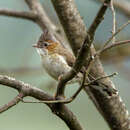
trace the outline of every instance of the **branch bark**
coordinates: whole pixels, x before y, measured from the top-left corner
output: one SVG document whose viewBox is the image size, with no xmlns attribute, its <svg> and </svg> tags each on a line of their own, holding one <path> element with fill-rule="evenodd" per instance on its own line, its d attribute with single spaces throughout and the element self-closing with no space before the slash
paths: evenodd
<svg viewBox="0 0 130 130">
<path fill-rule="evenodd" d="M 33 12 L 17 11 L 6 9 L 0 9 L 0 15 L 12 17 L 20 18 L 29 20 L 34 21 L 37 19 L 37 15 Z"/>
<path fill-rule="evenodd" d="M 108 93 L 106 93 L 102 92 L 103 88 L 106 86 L 110 91 L 115 88 L 114 84 L 112 82 L 109 78 L 107 78 L 102 80 L 95 86 L 91 86 L 90 88 L 86 87 L 85 90 L 89 95 L 93 102 L 96 106 L 101 114 L 102 114 L 104 118 L 107 122 L 109 126 L 112 130 L 129 130 L 130 128 L 130 124 L 129 115 L 127 110 L 121 99 L 118 94 L 116 95 L 112 95 L 109 99 L 109 97 Z M 74 0 L 52 0 L 52 2 L 63 27 L 68 38 L 71 46 L 75 54 L 76 55 L 78 51 L 81 46 L 81 43 L 83 43 L 83 40 L 87 34 L 87 31 L 82 19 L 81 18 L 77 9 L 75 5 Z M 99 59 L 100 58 L 97 58 L 92 67 L 90 71 L 90 73 L 93 77 L 97 78 L 106 75 L 104 71 L 101 63 Z M 94 48 L 92 47 L 91 51 L 93 55 L 96 53 Z M 111 2 L 108 0 L 104 1 L 109 3 L 108 4 Z M 103 8 L 106 3 L 102 3 L 105 4 L 102 6 Z M 94 32 L 96 31 L 95 29 Z M 99 87 L 99 92 L 98 90 Z M 103 85 L 104 83 L 104 87 Z"/>
<path fill-rule="evenodd" d="M 21 93 L 19 93 L 15 98 L 6 104 L 1 107 L 0 108 L 0 113 L 5 112 L 6 111 L 20 102 L 20 98 L 23 98 L 25 96 Z"/>
<path fill-rule="evenodd" d="M 130 40 L 126 40 L 122 41 L 119 41 L 114 43 L 110 45 L 105 47 L 105 48 L 98 52 L 101 53 L 102 53 L 112 48 L 116 47 L 130 43 Z"/>
<path fill-rule="evenodd" d="M 75 55 L 76 57 L 78 53 L 78 52 L 81 47 L 81 45 L 83 42 L 87 34 L 85 25 L 84 24 L 82 19 L 81 21 L 81 17 L 77 9 L 75 3 L 74 5 L 74 0 L 52 0 L 53 5 L 56 11 L 61 23 L 63 27 L 70 44 Z"/>
<path fill-rule="evenodd" d="M 15 89 L 19 92 L 18 96 L 17 96 L 11 101 L 9 102 L 11 103 L 6 104 L 2 107 L 0 109 L 0 113 L 1 113 L 7 110 L 11 107 L 15 105 L 21 100 L 19 99 L 27 96 L 30 96 L 42 101 L 42 100 L 45 101 L 47 100 L 48 101 L 50 100 L 51 101 L 55 100 L 55 98 L 46 93 L 40 89 L 37 88 L 25 83 L 21 81 L 19 81 L 11 77 L 5 76 L 0 75 L 0 84 L 5 85 L 11 88 Z M 46 104 L 52 111 L 52 112 L 63 120 L 69 128 L 69 129 L 74 130 L 83 130 L 83 129 L 80 124 L 75 115 L 63 104 L 61 104 L 57 105 L 53 103 L 54 104 L 47 104 L 46 102 Z"/>
</svg>

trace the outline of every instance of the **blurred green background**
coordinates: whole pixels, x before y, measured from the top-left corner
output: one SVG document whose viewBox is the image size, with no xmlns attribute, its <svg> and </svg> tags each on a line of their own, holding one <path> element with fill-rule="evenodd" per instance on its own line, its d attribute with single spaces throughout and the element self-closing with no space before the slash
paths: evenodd
<svg viewBox="0 0 130 130">
<path fill-rule="evenodd" d="M 35 24 L 29 21 L 25 20 L 0 16 L 0 74 L 4 74 L 15 77 L 17 79 L 31 84 L 38 87 L 51 94 L 54 95 L 56 89 L 52 87 L 56 84 L 44 71 L 41 67 L 40 59 L 34 48 L 32 48 L 32 44 L 36 43 L 37 40 L 41 33 L 40 28 Z M 27 104 L 19 103 L 19 104 L 5 112 L 0 115 L 0 129 L 3 130 L 44 130 L 64 130 L 68 129 L 66 125 L 58 117 L 54 115 L 46 105 L 42 104 Z M 118 76 L 112 79 L 116 86 L 119 91 L 120 95 L 125 103 L 128 110 L 130 110 L 130 95 L 129 97 L 130 89 L 130 54 L 122 58 L 121 55 L 115 56 L 116 51 L 113 53 L 109 53 L 110 60 L 106 58 L 102 60 L 106 73 L 110 74 L 114 72 L 118 72 L 119 74 Z M 72 110 L 79 120 L 84 128 L 90 130 L 107 130 L 109 129 L 103 119 L 97 111 L 94 106 L 90 100 L 83 91 L 82 92 L 75 101 L 68 105 L 67 106 Z M 97 12 L 100 6 L 100 3 L 89 0 L 76 0 L 77 6 L 88 28 L 91 23 Z M 102 43 L 111 36 L 112 20 L 111 12 L 109 9 L 105 15 L 105 19 L 98 29 L 96 33 L 95 44 Z M 0 0 L 0 8 L 7 8 L 17 10 L 28 10 L 27 6 L 23 0 Z M 7 87 L 0 85 L 0 106 L 1 106 L 11 100 L 18 93 L 13 89 Z M 57 18 L 50 1 L 48 0 L 41 0 L 41 2 L 47 11 L 52 20 L 59 25 Z M 130 39 L 130 25 L 118 35 L 117 39 Z M 117 12 L 116 16 L 117 22 L 118 27 L 127 21 L 129 19 L 122 14 L 124 13 Z M 77 85 L 75 83 L 74 87 L 69 87 L 66 92 L 66 95 L 69 96 L 77 89 Z"/>
</svg>

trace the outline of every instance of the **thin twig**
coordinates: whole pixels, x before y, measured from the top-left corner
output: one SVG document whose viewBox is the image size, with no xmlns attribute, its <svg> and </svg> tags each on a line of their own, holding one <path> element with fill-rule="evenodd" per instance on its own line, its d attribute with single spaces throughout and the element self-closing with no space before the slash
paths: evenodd
<svg viewBox="0 0 130 130">
<path fill-rule="evenodd" d="M 101 50 L 103 50 L 109 43 L 109 41 L 110 43 L 113 38 L 115 36 L 121 31 L 129 24 L 130 24 L 130 20 L 124 24 L 111 36 L 104 44 Z"/>
<path fill-rule="evenodd" d="M 117 47 L 121 45 L 124 45 L 130 43 L 130 40 L 126 40 L 122 41 L 116 42 L 108 46 L 101 50 L 100 50 L 97 52 L 98 54 L 99 55 L 108 50 L 112 48 Z"/>
<path fill-rule="evenodd" d="M 108 78 L 109 76 L 109 78 L 114 76 L 118 74 L 116 71 L 114 74 L 113 72 L 113 74 L 101 77 L 98 78 L 93 80 L 88 83 L 85 84 L 85 86 L 88 86 L 94 83 L 95 82 L 105 78 Z"/>
<path fill-rule="evenodd" d="M 72 99 L 71 98 L 67 99 L 59 100 L 54 100 L 50 101 L 52 100 L 46 101 L 35 101 L 25 100 L 21 98 L 20 100 L 24 103 L 45 103 L 49 104 L 60 103 L 68 103 L 72 101 Z"/>
<path fill-rule="evenodd" d="M 114 35 L 116 31 L 116 18 L 115 14 L 116 16 L 113 4 L 113 0 L 111 0 L 110 5 L 112 13 L 113 24 L 112 25 L 112 35 Z M 117 40 L 115 39 L 117 38 L 113 37 L 112 42 L 113 43 Z"/>
<path fill-rule="evenodd" d="M 91 60 L 90 63 L 91 65 L 93 63 L 97 56 L 99 56 L 104 52 L 112 48 L 122 45 L 130 43 L 130 40 L 124 40 L 126 41 L 122 41 L 116 42 L 98 51 L 96 53 Z M 91 76 L 91 75 L 90 74 L 90 76 Z"/>
<path fill-rule="evenodd" d="M 71 98 L 73 100 L 74 100 L 83 88 L 86 80 L 86 78 L 87 74 L 88 76 L 87 71 L 84 71 L 83 75 L 83 79 L 81 85 L 77 91 L 75 92 Z"/>
<path fill-rule="evenodd" d="M 1 107 L 0 108 L 0 113 L 7 111 L 8 109 L 14 106 L 19 103 L 24 96 L 24 94 L 23 93 L 19 93 L 15 98 L 6 104 Z"/>
</svg>

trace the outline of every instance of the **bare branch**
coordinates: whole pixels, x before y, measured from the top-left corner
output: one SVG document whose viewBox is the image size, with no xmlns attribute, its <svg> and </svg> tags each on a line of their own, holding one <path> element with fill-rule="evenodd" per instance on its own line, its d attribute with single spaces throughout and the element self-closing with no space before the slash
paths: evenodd
<svg viewBox="0 0 130 130">
<path fill-rule="evenodd" d="M 74 65 L 73 66 L 72 70 L 63 76 L 60 81 L 58 85 L 57 90 L 56 97 L 63 96 L 64 96 L 65 85 L 67 82 L 68 81 L 72 79 L 81 69 L 86 62 L 88 63 L 89 62 L 84 59 L 89 59 L 90 52 L 90 48 L 92 44 L 94 33 L 96 30 L 98 26 L 102 20 L 102 19 L 107 8 L 107 4 L 108 5 L 110 1 L 106 0 L 105 3 L 106 4 L 103 4 L 96 17 L 91 27 L 90 28 L 88 33 L 89 33 L 85 38 L 85 39 L 81 48 L 78 54 Z M 53 1 L 54 5 L 56 4 L 56 5 L 58 4 L 58 6 L 61 6 L 61 4 L 63 1 L 59 1 L 59 4 L 58 3 L 58 1 Z M 67 2 L 64 2 L 64 6 L 62 5 L 65 9 L 67 5 L 67 8 L 69 3 L 66 1 Z M 69 9 L 68 7 L 68 11 L 70 11 Z M 96 24 L 96 25 L 94 24 L 95 22 Z M 63 12 L 65 13 L 64 10 Z M 67 9 L 66 10 L 67 12 Z"/>
<path fill-rule="evenodd" d="M 109 5 L 110 1 L 111 0 L 105 0 L 99 10 L 97 14 L 90 27 L 88 30 L 88 34 L 89 32 L 90 37 L 93 37 L 91 39 L 93 40 L 94 35 L 98 27 L 104 18 L 105 13 Z"/>
<path fill-rule="evenodd" d="M 67 37 L 69 41 L 69 43 L 76 57 L 78 53 L 77 53 L 81 47 L 82 43 L 83 43 L 85 38 L 87 34 L 86 27 L 84 23 L 83 24 L 83 20 L 81 20 L 81 17 L 78 11 L 74 2 L 74 0 L 51 0 L 52 3 L 56 11 L 61 23 L 63 27 Z"/>
<path fill-rule="evenodd" d="M 51 101 L 35 101 L 23 100 L 23 98 L 21 98 L 21 101 L 24 103 L 45 103 L 49 104 L 58 103 L 62 103 L 67 104 L 72 102 L 78 95 L 84 87 L 84 86 L 88 86 L 93 84 L 99 80 L 106 78 L 108 78 L 109 76 L 109 78 L 114 76 L 118 74 L 116 73 L 114 73 L 110 75 L 102 77 L 100 77 L 91 81 L 90 82 L 85 84 L 86 76 L 86 72 L 84 72 L 83 80 L 80 87 L 78 89 L 70 98 L 66 99 L 57 100 Z"/>
<path fill-rule="evenodd" d="M 79 49 L 84 40 L 90 45 L 91 45 L 93 38 L 94 37 L 87 36 L 85 25 L 78 12 L 73 0 L 52 0 L 56 9 L 61 20 L 61 23 L 64 25 L 65 31 L 70 42 L 75 55 L 77 55 L 79 51 Z M 111 99 L 106 95 L 100 91 L 104 86 L 100 84 L 97 85 L 102 87 L 97 87 L 93 86 L 89 89 L 90 95 L 94 97 L 95 101 L 94 103 L 100 108 L 101 113 L 108 123 L 110 127 L 114 130 L 116 129 L 125 130 L 129 127 L 129 115 L 123 103 L 118 95 L 114 96 L 111 97 Z M 24 95 L 33 97 L 40 100 L 51 100 L 51 101 L 55 100 L 55 98 L 45 93 L 41 90 L 33 87 L 20 81 L 17 82 L 16 80 L 6 76 L 0 76 L 0 83 L 4 85 L 8 85 L 13 88 L 17 89 L 20 92 L 24 93 Z M 47 104 L 55 114 L 65 121 L 68 126 L 71 130 L 82 130 L 82 128 L 77 120 L 71 111 L 63 104 Z M 29 6 L 32 12 L 35 12 L 38 16 L 36 22 L 41 28 L 43 31 L 45 28 L 53 30 L 56 30 L 52 27 L 52 23 L 47 20 L 49 20 L 44 11 L 38 0 L 25 0 Z M 105 75 L 103 68 L 98 58 L 95 60 L 97 60 L 92 67 L 91 72 L 94 76 L 95 77 L 100 77 Z M 108 79 L 102 80 L 106 84 L 108 84 L 107 88 L 109 89 L 114 87 L 113 83 L 107 78 Z M 72 78 L 77 73 L 76 69 L 73 69 L 69 76 Z M 97 23 L 93 33 L 93 35 L 100 22 Z M 79 71 L 84 63 L 82 62 L 81 66 L 76 68 L 78 68 Z M 64 80 L 63 85 L 64 87 L 66 82 L 66 80 Z M 93 47 L 92 53 L 96 53 Z M 87 53 L 85 54 L 81 53 L 86 57 Z M 108 2 L 111 0 L 105 0 Z M 86 45 L 85 43 L 84 41 L 84 45 Z M 104 6 L 106 6 L 105 3 Z M 90 49 L 90 47 L 87 48 Z M 75 65 L 76 67 L 76 62 Z"/>
<path fill-rule="evenodd" d="M 120 32 L 129 24 L 130 24 L 130 19 L 128 22 L 124 24 L 111 36 L 104 44 L 104 45 L 101 50 L 107 46 L 111 41 L 113 38 L 114 37 Z"/>
<path fill-rule="evenodd" d="M 21 93 L 19 93 L 13 100 L 1 107 L 0 108 L 0 113 L 7 111 L 7 110 L 16 105 L 22 100 L 19 100 L 25 96 Z"/>
<path fill-rule="evenodd" d="M 101 77 L 98 78 L 93 80 L 88 83 L 85 84 L 85 86 L 88 86 L 99 80 L 106 78 L 108 78 L 109 76 L 109 78 L 114 76 L 118 74 L 119 73 L 114 72 L 116 73 L 113 73 L 113 74 Z"/>
<path fill-rule="evenodd" d="M 130 5 L 130 2 L 126 0 L 114 0 L 113 3 L 116 8 L 120 10 L 119 11 L 126 15 L 129 19 L 130 16 L 130 7 L 129 9 Z M 97 0 L 103 2 L 105 1 L 103 0 Z"/>
<path fill-rule="evenodd" d="M 84 66 L 86 61 L 85 59 L 89 56 L 90 52 L 91 43 L 92 43 L 90 39 L 89 35 L 87 35 L 81 48 L 78 54 L 74 65 L 73 64 L 73 69 L 72 67 L 71 71 L 64 75 L 63 76 L 59 82 L 57 89 L 56 97 L 60 96 L 64 96 L 64 92 L 66 83 L 70 80 L 75 77 L 78 72 L 80 71 L 83 66 L 83 64 Z"/>
<path fill-rule="evenodd" d="M 129 19 L 130 17 L 130 7 L 129 9 L 130 5 L 130 2 L 126 0 L 125 1 L 123 0 L 114 0 L 114 6 L 124 13 Z"/>
<path fill-rule="evenodd" d="M 62 100 L 48 101 L 35 101 L 37 102 L 33 101 L 26 101 L 22 99 L 21 100 L 22 102 L 27 103 L 64 103 L 64 104 L 72 102 L 78 95 L 82 89 L 83 89 L 86 77 L 86 72 L 84 72 L 83 79 L 82 83 L 78 90 L 73 94 L 73 96 L 67 99 L 62 99 L 64 100 L 60 99 Z"/>
<path fill-rule="evenodd" d="M 67 103 L 69 103 L 73 101 L 78 95 L 82 89 L 86 86 L 92 85 L 93 84 L 98 81 L 102 79 L 106 78 L 110 77 L 109 78 L 114 76 L 118 74 L 117 73 L 113 73 L 113 74 L 101 77 L 98 78 L 93 80 L 88 83 L 85 84 L 86 76 L 86 71 L 84 74 L 82 83 L 80 87 L 79 88 L 70 99 L 69 98 Z M 66 102 L 65 101 L 65 103 L 66 103 Z"/>
<path fill-rule="evenodd" d="M 46 13 L 44 9 L 38 0 L 25 0 L 25 1 L 29 7 L 31 11 L 36 13 L 38 18 L 37 17 L 36 22 L 42 30 L 44 33 L 44 30 L 49 30 L 50 35 L 51 35 L 55 36 L 57 40 L 65 46 L 66 46 L 65 44 L 67 43 L 65 39 L 65 38 L 58 33 L 56 32 L 60 29 L 54 25 L 54 24 L 49 18 Z"/>
<path fill-rule="evenodd" d="M 19 81 L 11 77 L 5 76 L 0 75 L 0 84 L 5 85 L 9 87 L 13 88 L 19 91 L 20 93 L 16 98 L 6 106 L 6 105 L 1 108 L 1 112 L 2 112 L 8 109 L 14 105 L 16 104 L 14 103 L 20 102 L 18 101 L 22 99 L 21 98 L 26 96 L 30 96 L 42 101 L 42 100 L 45 101 L 47 100 L 48 102 L 49 100 L 51 101 L 55 100 L 55 98 L 46 93 L 40 89 L 33 87 L 32 86 L 21 81 Z M 58 105 L 58 107 L 54 104 L 48 104 L 46 103 L 48 106 L 52 111 L 52 112 L 62 119 L 67 125 L 71 130 L 83 130 L 83 129 L 80 124 L 76 117 L 75 116 L 65 105 L 61 104 Z M 22 95 L 19 95 L 21 94 L 22 92 Z"/>
<path fill-rule="evenodd" d="M 16 81 L 15 78 L 10 77 L 6 76 L 0 75 L 0 84 L 5 85 L 9 87 L 14 88 L 20 92 L 22 88 L 23 84 L 24 83 L 20 81 Z"/>
<path fill-rule="evenodd" d="M 116 31 L 116 18 L 115 14 L 116 16 L 115 12 L 113 4 L 114 4 L 114 0 L 111 0 L 110 5 L 112 13 L 113 24 L 112 25 L 112 35 L 114 35 L 114 34 Z M 116 37 L 113 37 L 112 42 L 113 43 L 114 43 L 116 39 L 114 38 Z"/>
<path fill-rule="evenodd" d="M 109 78 L 105 78 L 107 79 L 102 79 L 102 80 L 97 82 L 97 85 L 92 85 L 92 88 L 86 87 L 85 88 L 86 93 L 88 93 L 96 107 L 97 107 L 99 111 L 107 122 L 112 130 L 117 130 L 115 129 L 122 130 L 128 130 L 129 128 L 130 121 L 129 120 L 129 116 L 128 112 L 119 96 L 119 95 L 116 94 L 111 96 L 111 98 L 110 98 L 108 93 L 102 93 L 102 89 L 105 87 L 109 91 L 113 90 L 115 86 Z M 87 31 L 82 19 L 80 16 L 78 11 L 74 2 L 74 0 L 52 0 L 52 2 L 62 25 L 63 25 L 65 32 L 75 55 L 77 55 L 82 44 L 84 39 L 85 39 Z M 92 76 L 96 78 L 101 77 L 106 75 L 103 69 L 102 65 L 100 61 L 97 57 L 92 67 L 91 68 L 90 73 Z M 93 56 L 96 52 L 92 45 L 91 48 L 92 54 Z M 125 123 L 127 125 L 121 125 Z"/>
<path fill-rule="evenodd" d="M 21 93 L 21 91 L 24 95 L 25 96 L 31 96 L 37 99 L 42 100 L 54 100 L 54 98 L 46 93 L 42 91 L 42 90 L 35 87 L 33 87 L 30 85 L 21 81 L 17 80 L 14 78 L 7 76 L 0 75 L 0 84 L 4 85 L 17 90 L 17 91 Z"/>
<path fill-rule="evenodd" d="M 44 32 L 45 29 L 49 30 L 50 29 L 54 31 L 56 31 L 57 28 L 56 27 L 50 20 L 46 14 L 45 11 L 41 5 L 38 0 L 25 0 L 25 1 L 29 7 L 31 11 L 36 13 L 38 18 L 36 22 L 41 28 Z"/>
<path fill-rule="evenodd" d="M 37 18 L 37 14 L 33 12 L 29 11 L 31 12 L 20 11 L 16 11 L 7 9 L 0 9 L 0 15 L 5 16 L 13 17 L 25 19 L 30 20 L 34 22 Z"/>
<path fill-rule="evenodd" d="M 103 49 L 100 51 L 100 49 L 98 53 L 97 51 L 98 55 L 100 52 L 100 54 L 112 48 L 117 47 L 121 45 L 124 45 L 130 43 L 130 40 L 126 40 L 122 41 L 116 42 L 108 46 L 107 46 Z"/>
</svg>

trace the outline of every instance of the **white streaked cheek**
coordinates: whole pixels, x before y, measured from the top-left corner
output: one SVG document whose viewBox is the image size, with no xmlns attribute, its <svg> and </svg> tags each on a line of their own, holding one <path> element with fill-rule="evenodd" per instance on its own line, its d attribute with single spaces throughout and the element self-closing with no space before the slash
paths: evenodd
<svg viewBox="0 0 130 130">
<path fill-rule="evenodd" d="M 37 48 L 37 51 L 39 55 L 43 56 L 48 54 L 47 50 L 45 49 L 43 49 Z"/>
</svg>

